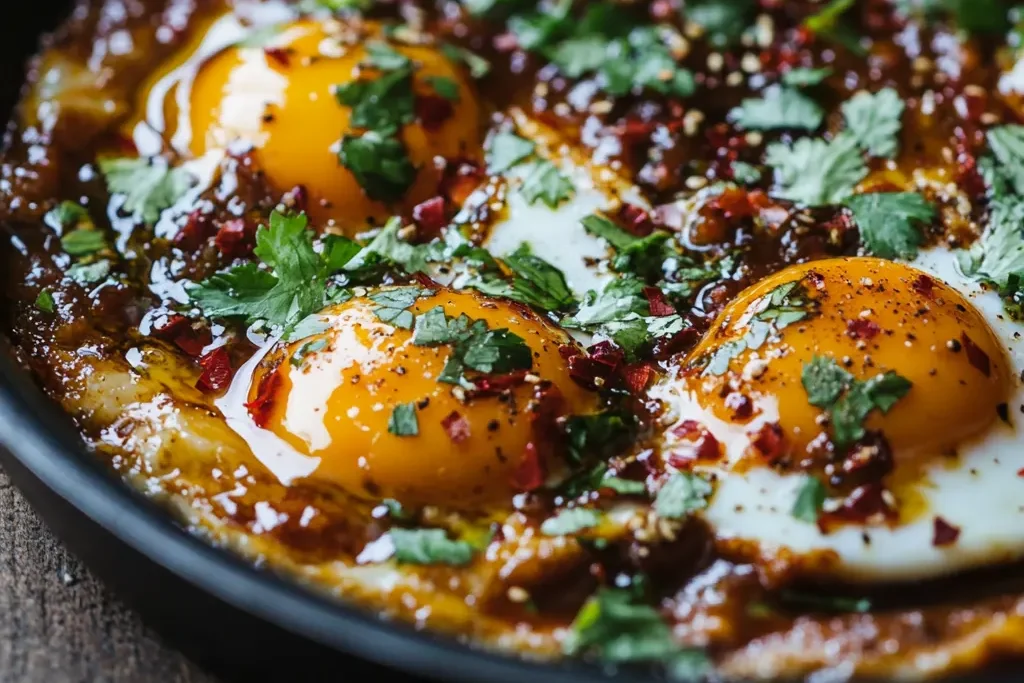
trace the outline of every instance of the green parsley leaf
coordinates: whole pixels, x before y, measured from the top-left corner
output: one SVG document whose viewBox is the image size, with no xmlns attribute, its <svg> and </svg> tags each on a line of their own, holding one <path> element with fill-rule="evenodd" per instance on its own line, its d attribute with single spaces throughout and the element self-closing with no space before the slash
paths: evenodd
<svg viewBox="0 0 1024 683">
<path fill-rule="evenodd" d="M 383 71 L 398 71 L 410 69 L 413 64 L 409 58 L 396 50 L 386 43 L 381 41 L 370 41 L 366 43 L 367 59 L 367 64 Z M 341 96 L 341 91 L 349 86 L 343 86 L 338 89 L 339 99 Z M 350 102 L 343 101 L 343 103 L 353 106 Z"/>
<path fill-rule="evenodd" d="M 935 219 L 935 207 L 920 194 L 912 192 L 897 193 L 875 193 L 855 195 L 848 198 L 846 204 L 853 214 L 863 243 L 871 254 L 888 259 L 899 258 L 910 259 L 915 258 L 923 237 L 917 224 L 928 223 Z"/>
<path fill-rule="evenodd" d="M 402 240 L 399 235 L 403 225 L 398 217 L 391 218 L 381 231 L 345 265 L 345 270 L 352 273 L 376 264 L 382 259 L 394 263 L 402 268 L 408 273 L 425 272 L 428 261 L 428 252 L 424 249 L 424 245 L 414 245 Z"/>
<path fill-rule="evenodd" d="M 732 172 L 734 180 L 738 183 L 745 185 L 752 185 L 758 183 L 761 179 L 762 173 L 758 168 L 748 163 L 740 161 L 734 161 L 732 164 Z"/>
<path fill-rule="evenodd" d="M 63 248 L 66 253 L 72 256 L 83 256 L 90 255 L 102 250 L 106 247 L 106 240 L 104 234 L 98 230 L 81 228 L 66 233 L 61 239 L 61 243 Z"/>
<path fill-rule="evenodd" d="M 860 43 L 860 37 L 848 26 L 842 22 L 843 15 L 855 4 L 856 0 L 831 0 L 825 7 L 804 21 L 804 26 L 816 34 L 827 38 L 845 47 L 855 54 L 860 55 L 866 54 L 866 51 Z"/>
<path fill-rule="evenodd" d="M 464 315 L 454 319 L 448 317 L 440 305 L 417 317 L 412 343 L 421 346 L 452 345 L 454 349 L 437 381 L 459 385 L 467 383 L 463 375 L 466 369 L 486 374 L 502 374 L 518 370 L 529 370 L 532 366 L 532 352 L 523 339 L 505 329 L 489 330 L 484 321 L 474 321 Z"/>
<path fill-rule="evenodd" d="M 776 196 L 808 206 L 817 206 L 840 203 L 851 195 L 857 183 L 868 174 L 855 138 L 844 132 L 829 143 L 821 139 L 805 138 L 798 139 L 790 146 L 780 143 L 771 144 L 767 150 L 766 163 L 774 168 L 779 185 Z"/>
<path fill-rule="evenodd" d="M 563 325 L 574 329 L 593 330 L 603 324 L 623 320 L 634 316 L 647 316 L 650 312 L 649 304 L 643 293 L 645 285 L 643 281 L 633 277 L 621 277 L 609 282 L 601 292 L 589 291 L 580 307 L 574 316 L 563 320 Z"/>
<path fill-rule="evenodd" d="M 899 135 L 902 125 L 901 120 L 905 106 L 898 92 L 892 88 L 885 88 L 874 94 L 861 91 L 841 106 L 842 111 L 848 132 L 856 139 L 858 145 L 871 156 L 883 158 L 895 158 L 899 148 Z"/>
<path fill-rule="evenodd" d="M 814 356 L 811 361 L 803 366 L 801 379 L 808 396 L 808 402 L 813 406 L 824 409 L 830 409 L 846 389 L 854 380 L 853 376 L 830 358 L 825 356 Z"/>
<path fill-rule="evenodd" d="M 474 550 L 472 545 L 463 541 L 451 541 L 442 529 L 410 529 L 392 528 L 389 533 L 395 548 L 395 559 L 400 564 L 465 566 L 473 560 Z"/>
<path fill-rule="evenodd" d="M 757 4 L 755 0 L 703 0 L 687 3 L 685 18 L 701 27 L 712 45 L 719 48 L 727 47 L 737 42 L 751 23 Z"/>
<path fill-rule="evenodd" d="M 475 79 L 483 78 L 491 71 L 491 65 L 489 61 L 469 50 L 449 43 L 445 43 L 441 45 L 441 51 L 449 60 L 463 64 L 469 69 L 471 77 Z"/>
<path fill-rule="evenodd" d="M 960 252 L 960 263 L 965 273 L 978 280 L 991 283 L 1001 288 L 1006 285 L 1011 275 L 1024 273 L 1024 198 L 1015 195 L 993 200 L 990 207 L 990 216 L 987 228 L 980 239 L 966 252 Z"/>
<path fill-rule="evenodd" d="M 461 98 L 459 86 L 453 79 L 441 76 L 430 76 L 425 79 L 431 86 L 437 95 L 451 102 L 458 103 Z"/>
<path fill-rule="evenodd" d="M 779 593 L 779 598 L 782 603 L 797 607 L 805 611 L 811 609 L 818 611 L 846 613 L 865 613 L 870 611 L 872 607 L 871 600 L 864 598 L 852 598 L 841 596 L 820 596 L 790 589 L 784 589 Z"/>
<path fill-rule="evenodd" d="M 56 230 L 65 231 L 76 227 L 79 223 L 84 222 L 91 224 L 91 219 L 86 209 L 76 202 L 68 201 L 63 201 L 44 215 L 44 221 L 47 225 Z"/>
<path fill-rule="evenodd" d="M 473 335 L 459 345 L 458 349 L 462 364 L 471 369 L 484 374 L 502 374 L 532 367 L 532 352 L 523 339 L 507 330 L 501 329 Z"/>
<path fill-rule="evenodd" d="M 414 316 L 410 309 L 419 298 L 433 295 L 432 291 L 413 286 L 408 286 L 382 290 L 369 295 L 369 299 L 377 305 L 373 309 L 378 318 L 382 321 L 403 329 L 413 329 Z"/>
<path fill-rule="evenodd" d="M 609 489 L 621 495 L 644 495 L 648 492 L 644 482 L 625 479 L 618 477 L 604 475 L 597 483 L 595 488 L 604 488 Z"/>
<path fill-rule="evenodd" d="M 563 202 L 572 198 L 575 189 L 570 179 L 563 174 L 554 163 L 547 160 L 541 160 L 534 163 L 532 170 L 523 181 L 521 192 L 528 203 L 533 204 L 540 200 L 552 209 L 556 208 Z"/>
<path fill-rule="evenodd" d="M 545 311 L 556 311 L 566 309 L 576 303 L 576 298 L 566 284 L 564 273 L 539 257 L 533 255 L 528 244 L 524 242 L 516 251 L 505 257 L 504 264 L 515 274 L 511 283 L 496 277 L 477 277 L 466 285 L 492 296 L 508 298 Z"/>
<path fill-rule="evenodd" d="M 575 463 L 580 463 L 590 459 L 600 459 L 611 456 L 625 448 L 634 440 L 637 428 L 635 419 L 630 415 L 614 411 L 605 411 L 600 413 L 570 416 L 566 420 L 563 428 L 567 441 L 569 458 Z"/>
<path fill-rule="evenodd" d="M 987 131 L 986 135 L 989 146 L 996 158 L 1001 164 L 1000 170 L 1004 172 L 1018 194 L 1024 195 L 1024 126 L 1013 124 L 1009 124 L 991 128 Z"/>
<path fill-rule="evenodd" d="M 795 88 L 806 88 L 815 86 L 821 83 L 833 73 L 833 69 L 829 67 L 816 68 L 799 67 L 791 69 L 782 75 L 782 83 L 787 86 Z"/>
<path fill-rule="evenodd" d="M 161 158 L 146 159 L 140 158 L 109 158 L 99 160 L 98 165 L 105 179 L 108 191 L 113 194 L 121 194 L 126 197 L 121 209 L 148 224 L 156 223 L 163 211 L 171 207 L 195 185 L 196 179 L 183 168 L 171 168 L 166 160 Z"/>
<path fill-rule="evenodd" d="M 827 495 L 825 487 L 818 479 L 812 476 L 806 476 L 797 494 L 791 513 L 794 518 L 807 523 L 816 524 Z"/>
<path fill-rule="evenodd" d="M 83 264 L 79 263 L 72 266 L 66 271 L 66 275 L 73 280 L 81 284 L 93 284 L 104 280 L 109 276 L 111 269 L 111 265 L 109 261 L 105 260 L 101 260 L 90 264 Z"/>
<path fill-rule="evenodd" d="M 419 428 L 416 410 L 416 405 L 413 403 L 399 404 L 395 406 L 388 422 L 388 432 L 396 436 L 419 436 Z"/>
<path fill-rule="evenodd" d="M 656 495 L 653 507 L 656 513 L 664 519 L 681 519 L 690 513 L 707 507 L 709 497 L 713 491 L 711 484 L 706 480 L 694 474 L 682 472 L 675 472 L 661 488 Z"/>
<path fill-rule="evenodd" d="M 350 122 L 353 127 L 376 131 L 383 137 L 391 137 L 401 126 L 415 121 L 415 101 L 411 69 L 399 69 L 385 73 L 376 79 L 354 81 L 336 88 L 335 93 L 338 103 L 353 108 Z"/>
<path fill-rule="evenodd" d="M 55 310 L 55 302 L 50 290 L 45 289 L 40 291 L 35 301 L 35 305 L 37 309 L 45 313 L 52 314 Z"/>
<path fill-rule="evenodd" d="M 556 516 L 545 520 L 541 526 L 541 532 L 548 536 L 557 536 L 573 534 L 586 529 L 596 527 L 601 523 L 602 517 L 599 511 L 586 508 L 573 508 L 560 511 Z"/>
<path fill-rule="evenodd" d="M 312 354 L 317 353 L 327 348 L 328 344 L 327 340 L 323 339 L 317 339 L 304 344 L 294 353 L 290 359 L 291 365 L 295 367 L 301 367 L 305 362 L 306 357 Z"/>
<path fill-rule="evenodd" d="M 416 179 L 417 171 L 410 160 L 405 146 L 398 138 L 386 137 L 375 131 L 369 131 L 359 136 L 346 135 L 342 140 L 339 155 L 340 163 L 352 172 L 368 197 L 376 201 L 393 202 L 401 199 Z"/>
<path fill-rule="evenodd" d="M 502 131 L 497 133 L 491 138 L 487 156 L 488 167 L 491 172 L 497 174 L 503 173 L 533 155 L 536 146 L 533 141 L 522 138 L 512 132 Z"/>
<path fill-rule="evenodd" d="M 732 111 L 730 116 L 741 129 L 766 131 L 773 130 L 801 130 L 814 131 L 821 126 L 824 116 L 824 111 L 816 102 L 795 89 L 774 87 L 767 90 L 761 98 L 749 98 L 742 101 L 741 105 Z"/>
<path fill-rule="evenodd" d="M 644 278 L 656 279 L 662 275 L 666 261 L 678 255 L 669 243 L 671 235 L 664 231 L 656 231 L 644 237 L 638 237 L 624 230 L 608 219 L 597 214 L 584 217 L 581 222 L 588 233 L 605 239 L 617 253 L 611 264 L 613 269 L 622 273 L 632 273 Z"/>
<path fill-rule="evenodd" d="M 700 680 L 712 670 L 710 660 L 699 650 L 681 647 L 676 641 L 669 626 L 665 623 L 658 611 L 648 605 L 638 604 L 632 590 L 624 589 L 602 589 L 586 602 L 577 615 L 563 644 L 564 655 L 576 656 L 593 651 L 606 661 L 615 663 L 645 661 L 664 662 L 673 675 L 686 676 L 688 680 Z"/>
</svg>

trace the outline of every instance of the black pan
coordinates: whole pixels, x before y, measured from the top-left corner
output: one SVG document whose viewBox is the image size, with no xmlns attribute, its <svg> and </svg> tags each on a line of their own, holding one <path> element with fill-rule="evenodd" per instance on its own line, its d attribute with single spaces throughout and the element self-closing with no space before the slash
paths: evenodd
<svg viewBox="0 0 1024 683">
<path fill-rule="evenodd" d="M 229 681 L 300 680 L 366 681 L 378 676 L 407 681 L 435 680 L 498 683 L 583 683 L 603 679 L 631 683 L 651 680 L 633 672 L 614 673 L 578 663 L 544 666 L 496 656 L 418 631 L 400 623 L 389 623 L 260 570 L 189 535 L 166 512 L 113 476 L 86 451 L 69 418 L 7 357 L 0 344 L 0 464 L 55 533 L 106 583 L 143 614 L 148 624 L 203 665 Z M 26 59 L 36 51 L 40 34 L 55 27 L 68 9 L 68 0 L 34 0 L 30 3 L 7 3 L 0 26 L 0 121 L 6 121 L 19 93 Z M 1024 667 L 985 675 L 985 683 L 1020 683 Z M 963 681 L 982 683 L 983 678 L 973 674 Z"/>
</svg>

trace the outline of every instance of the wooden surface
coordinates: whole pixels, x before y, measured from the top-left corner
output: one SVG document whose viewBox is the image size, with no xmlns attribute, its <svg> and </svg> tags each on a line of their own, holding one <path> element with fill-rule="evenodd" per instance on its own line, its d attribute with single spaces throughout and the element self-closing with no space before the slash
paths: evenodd
<svg viewBox="0 0 1024 683">
<path fill-rule="evenodd" d="M 214 679 L 177 652 L 164 645 L 58 543 L 0 469 L 0 683 L 217 683 Z"/>
</svg>

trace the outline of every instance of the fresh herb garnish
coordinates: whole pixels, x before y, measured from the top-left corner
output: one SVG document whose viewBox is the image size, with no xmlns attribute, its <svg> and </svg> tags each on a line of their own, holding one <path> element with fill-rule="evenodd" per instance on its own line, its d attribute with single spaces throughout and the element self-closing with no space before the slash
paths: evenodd
<svg viewBox="0 0 1024 683">
<path fill-rule="evenodd" d="M 935 217 L 935 207 L 920 194 L 912 192 L 896 193 L 874 193 L 855 195 L 848 198 L 845 203 L 852 213 L 857 224 L 862 242 L 871 254 L 884 258 L 914 258 L 923 239 L 919 225 L 931 222 Z"/>
<path fill-rule="evenodd" d="M 556 536 L 572 534 L 580 531 L 598 526 L 601 522 L 602 517 L 599 511 L 586 508 L 573 508 L 560 511 L 557 515 L 544 521 L 541 526 L 541 532 L 548 536 Z"/>
<path fill-rule="evenodd" d="M 791 511 L 793 517 L 802 521 L 813 524 L 817 523 L 818 517 L 827 496 L 825 486 L 816 478 L 812 476 L 806 476 L 801 485 Z"/>
<path fill-rule="evenodd" d="M 66 275 L 73 280 L 81 284 L 93 284 L 104 280 L 109 276 L 111 269 L 111 263 L 106 259 L 87 264 L 78 263 L 73 265 L 66 271 Z"/>
<path fill-rule="evenodd" d="M 867 175 L 867 170 L 855 137 L 843 132 L 830 142 L 814 138 L 800 138 L 790 146 L 779 142 L 771 145 L 767 148 L 766 163 L 775 169 L 779 187 L 776 193 L 779 197 L 809 206 L 816 206 L 841 203 L 852 194 L 857 183 Z"/>
<path fill-rule="evenodd" d="M 745 31 L 750 25 L 757 5 L 756 0 L 692 0 L 687 2 L 685 18 L 701 27 L 712 45 L 719 48 L 727 47 L 739 41 Z"/>
<path fill-rule="evenodd" d="M 576 303 L 576 298 L 568 287 L 563 273 L 543 259 L 533 254 L 528 244 L 524 244 L 500 261 L 512 272 L 511 282 L 492 272 L 481 275 L 469 281 L 466 285 L 491 296 L 508 298 L 545 311 L 559 311 L 570 307 Z"/>
<path fill-rule="evenodd" d="M 458 83 L 451 78 L 440 76 L 430 76 L 425 79 L 431 86 L 434 90 L 436 94 L 445 99 L 456 103 L 460 101 L 460 91 Z"/>
<path fill-rule="evenodd" d="M 598 214 L 594 214 L 586 217 L 581 221 L 586 231 L 595 236 L 605 239 L 617 254 L 610 264 L 614 270 L 624 273 L 632 273 L 646 279 L 657 279 L 663 275 L 665 261 L 670 258 L 680 256 L 670 243 L 671 235 L 664 231 L 656 231 L 644 237 L 636 236 L 619 227 L 608 219 Z"/>
<path fill-rule="evenodd" d="M 825 411 L 829 417 L 832 439 L 837 447 L 845 448 L 864 437 L 866 433 L 863 424 L 868 415 L 875 409 L 887 413 L 911 388 L 910 381 L 890 370 L 864 381 L 857 380 L 830 357 L 816 356 L 809 362 L 803 365 L 801 379 L 808 396 L 808 403 Z"/>
<path fill-rule="evenodd" d="M 415 403 L 408 403 L 406 404 L 399 404 L 395 406 L 388 422 L 388 432 L 396 436 L 404 437 L 407 436 L 418 436 L 419 432 L 419 427 Z"/>
<path fill-rule="evenodd" d="M 79 228 L 66 233 L 61 239 L 61 243 L 65 253 L 77 257 L 91 255 L 106 248 L 106 239 L 102 232 L 94 229 Z"/>
<path fill-rule="evenodd" d="M 65 200 L 46 213 L 43 220 L 47 225 L 56 230 L 65 231 L 72 229 L 81 223 L 86 223 L 91 226 L 91 220 L 86 208 L 75 202 Z"/>
<path fill-rule="evenodd" d="M 767 89 L 762 97 L 744 99 L 740 106 L 732 111 L 730 117 L 741 129 L 766 131 L 773 130 L 801 130 L 814 131 L 821 126 L 824 116 L 824 111 L 815 101 L 795 89 L 783 87 L 774 87 Z"/>
<path fill-rule="evenodd" d="M 438 529 L 410 529 L 392 528 L 389 533 L 395 549 L 395 559 L 399 564 L 464 566 L 472 561 L 475 548 L 467 542 L 450 540 L 445 531 Z"/>
<path fill-rule="evenodd" d="M 186 169 L 170 167 L 166 159 L 157 157 L 152 159 L 136 158 L 116 158 L 100 159 L 98 164 L 110 193 L 124 195 L 123 210 L 148 224 L 156 223 L 163 211 L 171 207 L 195 185 L 196 180 Z"/>
<path fill-rule="evenodd" d="M 566 436 L 569 457 L 573 463 L 579 464 L 591 459 L 600 459 L 614 454 L 627 446 L 633 441 L 637 429 L 635 419 L 631 415 L 615 411 L 606 411 L 599 413 L 569 416 L 566 420 L 563 429 Z"/>
<path fill-rule="evenodd" d="M 442 307 L 438 306 L 417 317 L 412 343 L 421 346 L 452 345 L 452 351 L 438 380 L 447 383 L 472 386 L 472 382 L 465 378 L 464 373 L 469 370 L 487 374 L 502 374 L 520 370 L 529 370 L 532 366 L 532 352 L 523 339 L 505 329 L 490 330 L 484 321 L 471 319 L 463 314 L 457 318 L 449 318 Z"/>
<path fill-rule="evenodd" d="M 832 68 L 828 67 L 817 68 L 797 67 L 790 70 L 783 74 L 781 80 L 784 85 L 794 88 L 809 88 L 820 84 L 833 73 Z"/>
<path fill-rule="evenodd" d="M 347 135 L 343 137 L 340 147 L 339 156 L 340 163 L 352 172 L 360 186 L 369 198 L 380 201 L 393 202 L 401 198 L 413 183 L 417 174 L 417 170 L 410 160 L 404 144 L 396 137 L 387 137 L 375 131 L 369 131 L 359 136 Z"/>
<path fill-rule="evenodd" d="M 40 291 L 35 301 L 35 307 L 39 310 L 45 313 L 52 314 L 55 310 L 55 302 L 50 290 L 45 289 Z"/>
<path fill-rule="evenodd" d="M 441 45 L 441 51 L 449 60 L 464 64 L 469 70 L 471 77 L 475 79 L 483 78 L 491 71 L 491 65 L 489 61 L 469 50 L 449 43 L 445 43 Z"/>
<path fill-rule="evenodd" d="M 683 472 L 674 472 L 658 492 L 653 505 L 655 512 L 664 519 L 681 519 L 690 513 L 707 507 L 709 497 L 713 491 L 711 484 L 706 480 L 694 474 Z"/>
<path fill-rule="evenodd" d="M 557 208 L 561 203 L 570 199 L 573 195 L 575 189 L 570 179 L 563 174 L 555 164 L 548 160 L 542 159 L 534 163 L 530 172 L 524 179 L 521 189 L 523 195 L 530 204 L 542 201 L 551 208 Z"/>
<path fill-rule="evenodd" d="M 901 127 L 901 119 L 905 106 L 899 93 L 894 88 L 884 88 L 876 93 L 860 92 L 846 102 L 841 107 L 847 130 L 861 148 L 871 156 L 883 158 L 895 158 L 899 148 L 899 134 Z"/>
<path fill-rule="evenodd" d="M 491 139 L 487 152 L 488 169 L 493 173 L 500 174 L 512 168 L 533 155 L 536 146 L 534 142 L 521 137 L 509 131 L 497 132 Z"/>
<path fill-rule="evenodd" d="M 403 329 L 413 329 L 414 316 L 410 309 L 419 298 L 431 296 L 434 292 L 419 287 L 411 286 L 381 290 L 369 295 L 368 298 L 376 305 L 373 309 L 378 318 L 382 321 Z"/>
</svg>

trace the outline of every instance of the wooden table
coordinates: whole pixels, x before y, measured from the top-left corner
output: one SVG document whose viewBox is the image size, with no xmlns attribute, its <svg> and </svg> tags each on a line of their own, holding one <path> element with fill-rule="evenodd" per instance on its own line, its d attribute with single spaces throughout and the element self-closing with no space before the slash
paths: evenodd
<svg viewBox="0 0 1024 683">
<path fill-rule="evenodd" d="M 0 683 L 216 683 L 216 679 L 161 642 L 139 619 L 104 588 L 49 532 L 0 469 Z"/>
</svg>

